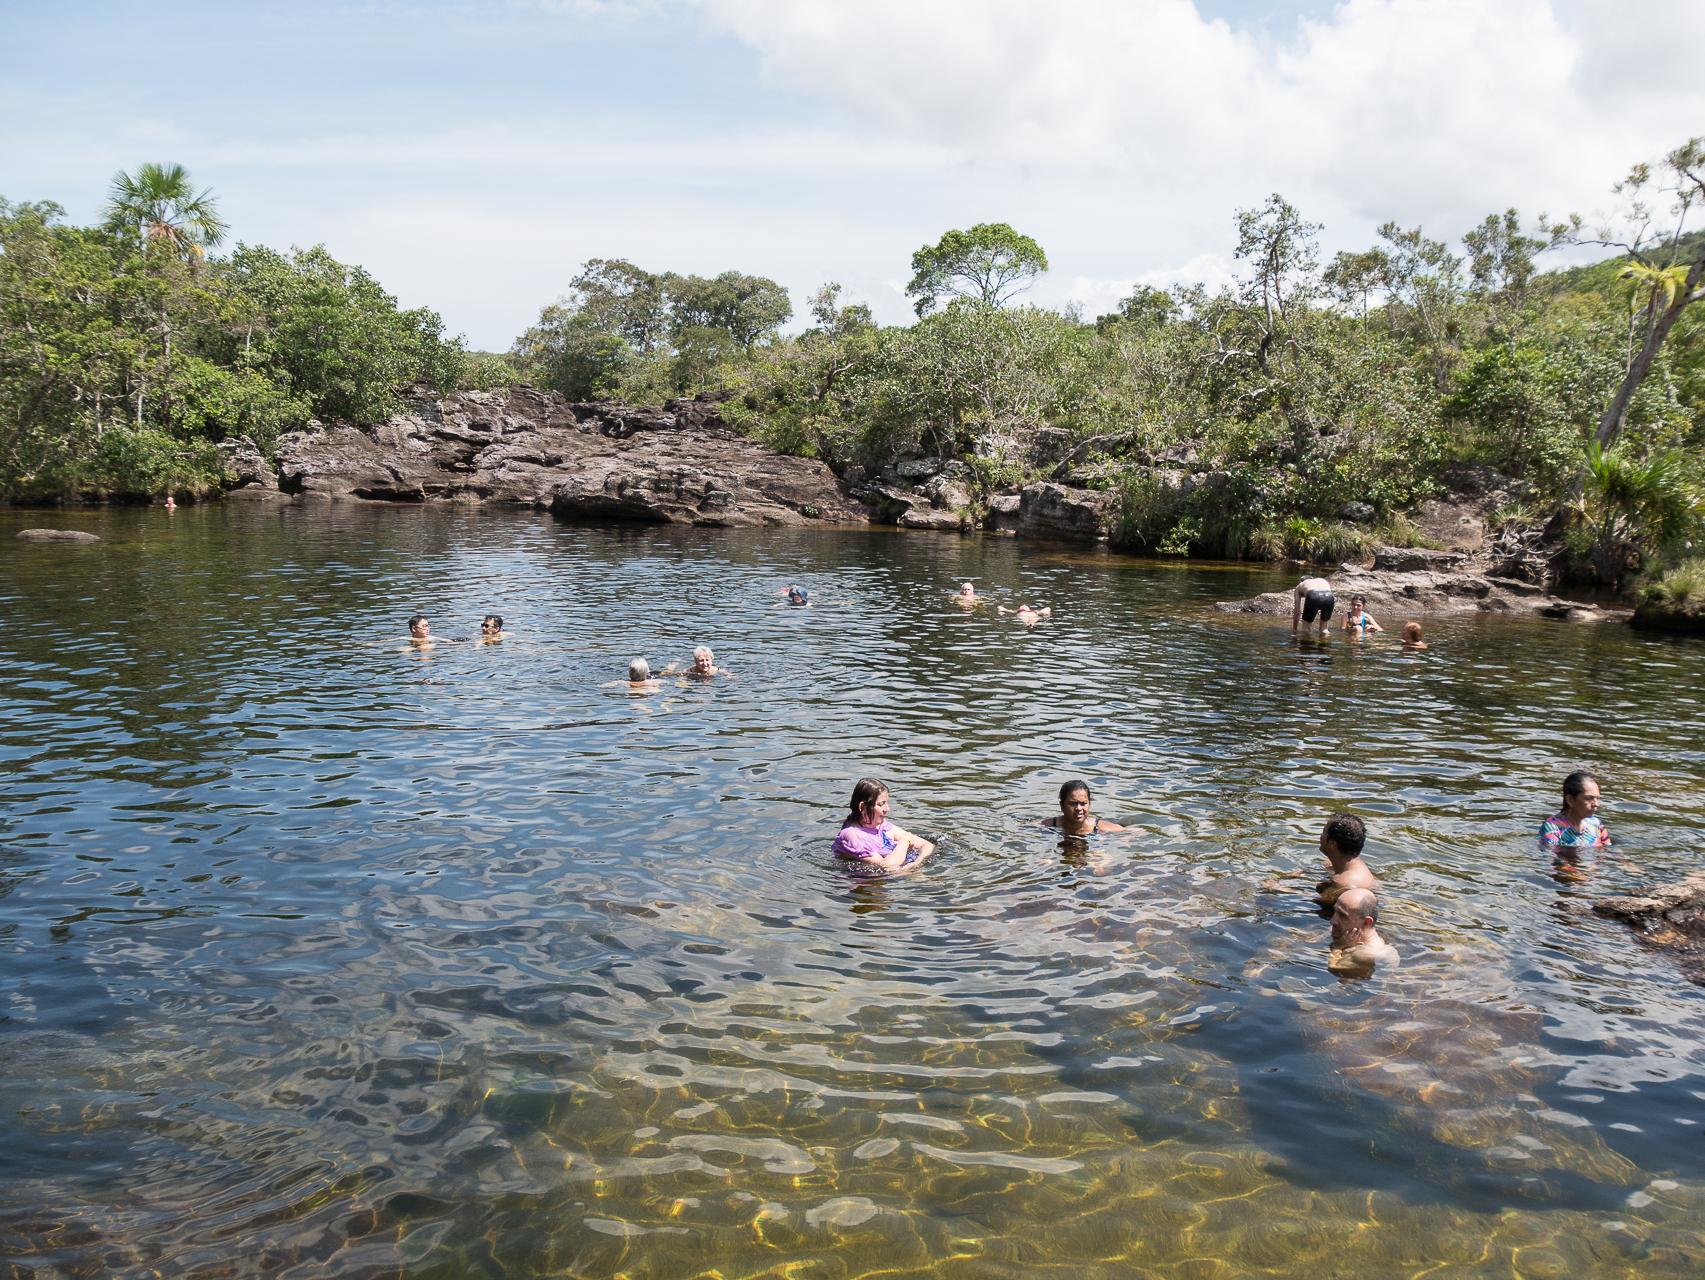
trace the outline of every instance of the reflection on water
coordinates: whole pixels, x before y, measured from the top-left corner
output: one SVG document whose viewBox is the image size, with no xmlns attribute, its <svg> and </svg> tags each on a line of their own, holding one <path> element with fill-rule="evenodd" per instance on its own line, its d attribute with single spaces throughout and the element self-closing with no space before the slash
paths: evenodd
<svg viewBox="0 0 1705 1280">
<path fill-rule="evenodd" d="M 1287 584 L 1275 575 L 938 535 L 582 529 L 531 516 L 389 508 L 239 508 L 6 516 L 95 529 L 102 545 L 18 547 L 0 562 L 7 621 L 0 816 L 0 944 L 6 949 L 0 1240 L 35 1275 L 746 1276 L 783 1273 L 1078 1274 L 1694 1274 L 1705 1260 L 1700 992 L 1584 905 L 1636 874 L 1613 857 L 1559 882 L 1532 839 L 1564 773 L 1587 764 L 1605 781 L 1607 820 L 1643 879 L 1698 865 L 1704 649 L 1620 629 L 1468 618 L 1430 623 L 1424 654 L 1388 638 L 1295 640 L 1284 620 L 1214 616 L 1204 602 Z M 1343 984 L 1326 967 L 1329 926 L 1301 893 L 1257 894 L 1279 872 L 1316 872 L 1319 823 L 1338 806 L 1363 815 L 1397 968 Z M 853 779 L 887 778 L 897 821 L 942 845 L 918 874 L 890 883 L 851 879 L 828 852 Z M 1091 781 L 1098 812 L 1134 831 L 1071 841 L 1036 826 L 1068 776 Z M 632 656 L 685 667 L 703 642 L 740 678 L 611 690 Z M 457 644 L 491 611 L 512 634 L 500 644 Z M 824 605 L 776 610 L 774 591 L 796 580 Z M 430 650 L 396 640 L 414 612 L 433 619 Z M 1032 630 L 995 611 L 1022 602 L 1053 608 Z"/>
</svg>

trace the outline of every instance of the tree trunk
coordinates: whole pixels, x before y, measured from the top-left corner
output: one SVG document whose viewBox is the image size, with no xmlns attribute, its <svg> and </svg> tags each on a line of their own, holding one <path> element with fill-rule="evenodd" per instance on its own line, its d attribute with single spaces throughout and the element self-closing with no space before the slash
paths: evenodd
<svg viewBox="0 0 1705 1280">
<path fill-rule="evenodd" d="M 1701 276 L 1705 274 L 1705 255 L 1693 261 L 1682 287 L 1678 288 L 1670 303 L 1651 328 L 1640 351 L 1631 364 L 1617 393 L 1601 420 L 1595 438 L 1602 449 L 1610 449 L 1617 438 L 1633 396 L 1645 378 L 1655 357 L 1683 310 L 1690 304 L 1705 298 L 1705 291 L 1698 288 Z"/>
</svg>

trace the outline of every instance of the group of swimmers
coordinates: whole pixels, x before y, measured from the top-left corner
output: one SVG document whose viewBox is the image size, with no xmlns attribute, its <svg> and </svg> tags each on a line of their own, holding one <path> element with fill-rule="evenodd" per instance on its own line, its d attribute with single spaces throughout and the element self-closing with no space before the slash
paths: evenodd
<svg viewBox="0 0 1705 1280">
<path fill-rule="evenodd" d="M 1292 633 L 1297 632 L 1299 620 L 1305 632 L 1318 622 L 1319 635 L 1326 638 L 1336 603 L 1334 593 L 1328 580 L 1313 576 L 1304 576 L 1293 591 Z M 1342 631 L 1360 636 L 1385 631 L 1366 610 L 1364 595 L 1351 596 L 1351 606 L 1344 618 Z M 1400 632 L 1404 649 L 1423 650 L 1427 648 L 1420 624 L 1412 620 L 1404 623 Z"/>
<path fill-rule="evenodd" d="M 1312 901 L 1330 916 L 1329 970 L 1342 978 L 1367 978 L 1382 964 L 1390 968 L 1400 965 L 1400 952 L 1378 932 L 1380 882 L 1362 857 L 1367 833 L 1362 819 L 1341 811 L 1330 815 L 1322 828 L 1318 847 L 1331 872 L 1316 884 Z M 880 779 L 865 776 L 857 781 L 833 846 L 834 855 L 855 865 L 858 875 L 898 875 L 915 870 L 937 850 L 933 842 L 902 829 L 890 820 L 889 788 Z M 1608 848 L 1611 835 L 1596 814 L 1600 798 L 1599 780 L 1587 772 L 1571 772 L 1563 782 L 1563 809 L 1540 824 L 1540 847 L 1573 859 L 1576 850 Z M 1094 815 L 1089 783 L 1071 778 L 1059 790 L 1060 815 L 1043 819 L 1037 824 L 1078 840 L 1091 835 L 1124 832 L 1128 828 Z M 1284 892 L 1279 881 L 1307 874 L 1301 871 L 1285 873 L 1261 887 L 1268 892 Z"/>
</svg>

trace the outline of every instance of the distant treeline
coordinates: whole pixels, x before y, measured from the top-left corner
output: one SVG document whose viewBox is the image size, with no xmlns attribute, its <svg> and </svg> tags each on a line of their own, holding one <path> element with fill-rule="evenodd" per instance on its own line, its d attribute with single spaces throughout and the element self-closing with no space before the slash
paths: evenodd
<svg viewBox="0 0 1705 1280">
<path fill-rule="evenodd" d="M 421 380 L 443 390 L 523 381 L 577 398 L 648 402 L 711 388 L 726 393 L 725 416 L 773 449 L 866 466 L 913 451 L 967 462 L 973 500 L 1030 477 L 1038 430 L 1087 445 L 1090 483 L 1119 490 L 1119 540 L 1146 550 L 1218 555 L 1336 554 L 1356 535 L 1336 518 L 1350 502 L 1373 508 L 1386 536 L 1401 537 L 1398 509 L 1431 491 L 1444 463 L 1475 461 L 1532 483 L 1529 519 L 1570 506 L 1580 564 L 1608 580 L 1687 548 L 1701 509 L 1694 457 L 1705 438 L 1705 323 L 1696 317 L 1705 235 L 1654 232 L 1653 190 L 1666 191 L 1682 216 L 1699 191 L 1697 142 L 1636 173 L 1625 244 L 1599 265 L 1541 273 L 1546 250 L 1585 238 L 1578 220 L 1527 230 L 1515 210 L 1491 216 L 1452 243 L 1388 223 L 1369 250 L 1318 260 L 1315 226 L 1279 196 L 1236 215 L 1238 282 L 1230 288 L 1141 289 L 1099 318 L 1023 305 L 1016 299 L 1048 266 L 1042 246 L 1001 223 L 950 232 L 912 257 L 916 324 L 884 326 L 830 282 L 809 298 L 811 326 L 787 337 L 788 291 L 771 279 L 730 271 L 708 279 L 593 258 L 505 354 L 470 355 L 430 309 L 403 310 L 370 276 L 317 248 L 283 253 L 239 243 L 227 257 L 206 254 L 225 234 L 209 193 L 196 194 L 181 169 L 152 165 L 118 176 L 103 226 L 67 227 L 53 204 L 0 204 L 0 492 L 15 498 L 96 491 L 146 492 L 216 481 L 218 441 L 245 435 L 269 453 L 279 433 L 315 419 L 380 420 L 398 406 L 398 390 Z M 1144 464 L 1186 440 L 1216 483 L 1181 491 Z M 1622 494 L 1616 513 L 1592 510 L 1605 488 Z"/>
</svg>

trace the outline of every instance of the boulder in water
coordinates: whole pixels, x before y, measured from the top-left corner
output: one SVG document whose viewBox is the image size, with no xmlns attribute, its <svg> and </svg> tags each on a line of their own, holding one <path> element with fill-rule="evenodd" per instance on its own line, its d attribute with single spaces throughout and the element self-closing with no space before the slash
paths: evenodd
<svg viewBox="0 0 1705 1280">
<path fill-rule="evenodd" d="M 42 543 L 94 543 L 103 541 L 99 536 L 84 531 L 42 528 L 32 528 L 20 531 L 15 537 L 20 540 Z"/>
</svg>

